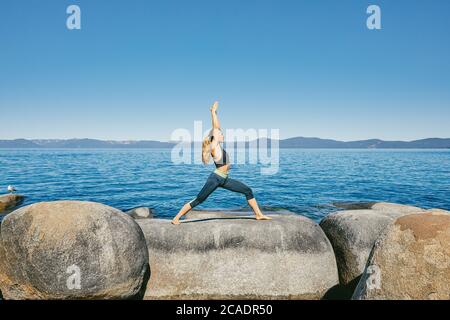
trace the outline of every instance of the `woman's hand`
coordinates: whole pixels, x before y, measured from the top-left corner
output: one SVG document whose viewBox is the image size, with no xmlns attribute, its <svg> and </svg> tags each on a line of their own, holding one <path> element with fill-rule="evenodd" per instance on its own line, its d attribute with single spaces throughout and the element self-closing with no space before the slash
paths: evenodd
<svg viewBox="0 0 450 320">
<path fill-rule="evenodd" d="M 217 102 L 216 100 L 210 109 L 211 111 L 212 123 L 213 129 L 220 129 L 220 125 L 218 117 L 216 112 L 218 108 L 218 100 Z"/>
<path fill-rule="evenodd" d="M 219 104 L 218 101 L 215 101 L 211 108 L 210 109 L 211 112 L 216 112 L 218 108 Z"/>
</svg>

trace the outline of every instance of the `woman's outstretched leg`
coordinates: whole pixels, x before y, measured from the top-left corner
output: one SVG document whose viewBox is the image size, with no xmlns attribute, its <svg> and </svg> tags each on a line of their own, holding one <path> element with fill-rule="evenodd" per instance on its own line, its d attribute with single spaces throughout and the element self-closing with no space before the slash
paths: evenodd
<svg viewBox="0 0 450 320">
<path fill-rule="evenodd" d="M 228 178 L 224 184 L 221 186 L 224 188 L 231 191 L 240 193 L 245 195 L 249 205 L 252 209 L 255 215 L 257 220 L 271 220 L 273 219 L 269 217 L 264 215 L 261 211 L 251 189 L 248 186 L 241 182 L 237 180 Z"/>
<path fill-rule="evenodd" d="M 180 223 L 179 219 L 184 215 L 189 212 L 192 208 L 190 203 L 186 203 L 181 209 L 177 215 L 173 218 L 172 223 L 172 224 L 176 225 L 180 224 Z"/>
<path fill-rule="evenodd" d="M 215 174 L 211 174 L 208 178 L 205 184 L 195 199 L 190 202 L 186 203 L 179 212 L 172 220 L 172 224 L 176 225 L 180 225 L 180 218 L 208 198 L 210 194 L 216 190 L 220 183 L 219 179 L 217 178 Z"/>
</svg>

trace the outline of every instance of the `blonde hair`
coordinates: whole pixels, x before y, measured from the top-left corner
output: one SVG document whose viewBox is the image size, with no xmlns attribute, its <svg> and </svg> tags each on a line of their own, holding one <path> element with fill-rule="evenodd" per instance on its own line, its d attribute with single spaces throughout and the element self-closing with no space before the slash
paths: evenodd
<svg viewBox="0 0 450 320">
<path fill-rule="evenodd" d="M 202 146 L 202 161 L 206 166 L 209 162 L 211 157 L 211 146 L 213 135 L 213 130 L 211 130 L 207 136 L 203 139 Z"/>
</svg>

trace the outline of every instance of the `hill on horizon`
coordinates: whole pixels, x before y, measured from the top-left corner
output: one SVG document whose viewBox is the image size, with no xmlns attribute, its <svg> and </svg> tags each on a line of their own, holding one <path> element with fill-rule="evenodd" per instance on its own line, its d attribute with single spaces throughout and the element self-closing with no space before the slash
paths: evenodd
<svg viewBox="0 0 450 320">
<path fill-rule="evenodd" d="M 450 149 L 450 138 L 431 138 L 409 141 L 386 141 L 378 139 L 373 139 L 353 141 L 341 141 L 330 139 L 324 139 L 312 137 L 296 137 L 292 138 L 284 139 L 279 140 L 279 148 L 286 148 L 323 149 Z M 50 148 L 54 149 L 58 148 L 79 149 L 131 149 L 172 148 L 176 142 L 165 142 L 150 140 L 126 141 L 121 141 L 90 139 L 85 139 L 24 139 L 0 140 L 0 148 L 24 148 L 31 149 Z M 260 139 L 259 143 L 268 140 L 266 139 Z M 270 145 L 270 139 L 266 142 Z"/>
</svg>

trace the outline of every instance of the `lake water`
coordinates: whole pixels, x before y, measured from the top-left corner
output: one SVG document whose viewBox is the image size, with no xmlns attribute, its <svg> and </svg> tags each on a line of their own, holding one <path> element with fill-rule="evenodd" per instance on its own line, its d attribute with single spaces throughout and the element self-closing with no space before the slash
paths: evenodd
<svg viewBox="0 0 450 320">
<path fill-rule="evenodd" d="M 259 165 L 234 165 L 230 176 L 240 180 L 252 187 L 261 206 L 268 209 L 284 208 L 309 217 L 317 221 L 337 208 L 331 204 L 343 201 L 384 201 L 415 205 L 426 208 L 436 207 L 450 210 L 450 150 L 325 150 L 281 149 L 279 173 L 269 176 L 260 174 Z M 4 193 L 8 185 L 13 185 L 27 198 L 24 204 L 65 199 L 87 200 L 100 202 L 123 210 L 140 206 L 154 207 L 157 217 L 169 218 L 176 214 L 181 206 L 195 197 L 213 168 L 200 165 L 176 165 L 171 162 L 171 149 L 125 150 L 49 150 L 0 149 L 0 193 Z M 243 196 L 219 189 L 198 208 L 203 209 L 234 209 L 247 207 Z"/>
</svg>

